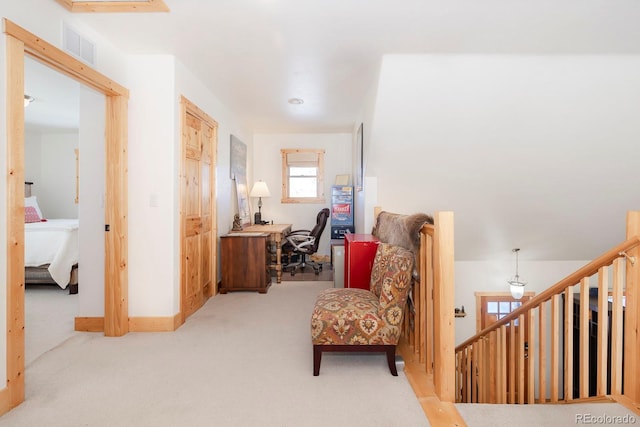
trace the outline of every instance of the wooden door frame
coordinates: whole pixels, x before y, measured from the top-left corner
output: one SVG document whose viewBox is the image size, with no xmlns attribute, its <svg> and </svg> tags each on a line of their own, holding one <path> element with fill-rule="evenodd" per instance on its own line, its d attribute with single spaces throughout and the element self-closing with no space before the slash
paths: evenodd
<svg viewBox="0 0 640 427">
<path fill-rule="evenodd" d="M 128 90 L 52 45 L 9 20 L 3 18 L 3 31 L 6 35 L 7 147 L 7 254 L 6 265 L 7 319 L 6 342 L 7 364 L 6 368 L 7 388 L 0 391 L 0 413 L 4 413 L 24 401 L 24 184 L 24 59 L 27 55 L 64 74 L 104 94 L 106 99 L 105 145 L 106 173 L 105 224 L 110 224 L 110 230 L 105 236 L 105 287 L 104 332 L 106 336 L 120 336 L 128 333 L 128 271 L 127 182 Z"/>
<path fill-rule="evenodd" d="M 507 383 L 507 394 L 505 398 L 509 403 L 519 401 L 517 393 L 521 390 L 526 390 L 528 381 L 536 381 L 527 377 L 528 370 L 524 369 L 524 378 L 519 378 L 516 370 L 517 360 L 507 360 L 509 369 L 505 368 L 506 375 L 505 380 L 510 379 Z M 476 333 L 478 333 L 483 329 L 482 324 L 483 317 L 482 313 L 483 303 L 483 299 L 487 297 L 508 298 L 514 301 L 520 301 L 523 305 L 535 296 L 535 291 L 530 291 L 524 292 L 523 297 L 519 300 L 515 299 L 509 291 L 488 291 L 484 292 L 475 292 L 476 302 Z M 512 330 L 514 339 L 517 330 L 520 335 L 520 345 L 525 346 L 528 341 L 533 338 L 528 335 L 531 330 L 526 326 L 529 319 L 525 317 L 525 323 Z M 520 386 L 514 382 L 516 378 L 521 380 Z M 512 341 L 512 348 L 515 348 L 516 343 Z M 526 397 L 526 393 L 522 392 L 525 395 L 522 401 L 525 402 Z M 515 322 L 510 322 L 509 328 L 513 327 L 511 324 Z M 490 326 L 486 324 L 485 328 Z M 533 349 L 528 350 L 533 352 Z"/>
<path fill-rule="evenodd" d="M 217 141 L 218 123 L 211 117 L 196 105 L 184 96 L 180 96 L 180 108 L 181 106 L 180 119 L 181 126 L 180 133 L 181 137 L 180 140 L 181 148 L 180 153 L 180 253 L 179 257 L 180 261 L 180 314 L 178 317 L 181 324 L 185 322 L 186 312 L 185 306 L 186 302 L 183 298 L 185 292 L 184 267 L 182 260 L 185 252 L 185 226 L 186 220 L 184 208 L 185 180 L 185 163 L 184 154 L 186 149 L 187 127 L 187 114 L 192 115 L 205 123 L 213 129 L 213 145 L 210 152 L 211 158 L 210 184 L 211 238 L 211 275 L 212 285 L 209 289 L 208 295 L 204 295 L 205 299 L 217 294 L 218 290 L 217 269 L 218 261 L 217 250 L 218 246 L 217 227 L 217 210 L 215 209 L 216 193 L 216 176 L 215 174 L 217 162 Z"/>
</svg>

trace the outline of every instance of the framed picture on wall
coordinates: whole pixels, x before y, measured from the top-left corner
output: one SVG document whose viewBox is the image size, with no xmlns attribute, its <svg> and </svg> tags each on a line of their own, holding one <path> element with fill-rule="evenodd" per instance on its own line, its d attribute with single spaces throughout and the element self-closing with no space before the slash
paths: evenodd
<svg viewBox="0 0 640 427">
<path fill-rule="evenodd" d="M 241 140 L 233 135 L 230 135 L 230 178 L 235 180 L 237 176 L 246 176 L 247 147 Z"/>
<path fill-rule="evenodd" d="M 246 170 L 247 158 L 247 147 L 242 141 L 233 135 L 231 135 L 230 142 L 230 178 L 235 181 L 237 200 L 238 204 L 237 213 L 239 214 L 242 226 L 250 225 L 251 221 L 251 214 L 248 193 Z"/>
<path fill-rule="evenodd" d="M 355 144 L 355 186 L 357 191 L 363 191 L 364 162 L 363 149 L 363 123 L 361 123 L 358 128 L 356 133 Z"/>
</svg>

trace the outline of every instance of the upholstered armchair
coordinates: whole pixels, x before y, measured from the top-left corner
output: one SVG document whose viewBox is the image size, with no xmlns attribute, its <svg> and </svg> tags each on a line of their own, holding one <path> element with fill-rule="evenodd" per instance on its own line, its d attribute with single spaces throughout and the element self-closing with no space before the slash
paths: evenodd
<svg viewBox="0 0 640 427">
<path fill-rule="evenodd" d="M 411 251 L 397 246 L 381 243 L 378 248 L 374 259 L 369 290 L 350 288 L 330 288 L 321 292 L 316 301 L 311 320 L 311 333 L 313 346 L 314 376 L 319 375 L 322 352 L 331 351 L 347 352 L 352 351 L 360 352 L 369 351 L 386 353 L 388 365 L 392 375 L 397 376 L 395 361 L 395 351 L 400 337 L 404 310 L 411 285 L 414 256 Z"/>
</svg>

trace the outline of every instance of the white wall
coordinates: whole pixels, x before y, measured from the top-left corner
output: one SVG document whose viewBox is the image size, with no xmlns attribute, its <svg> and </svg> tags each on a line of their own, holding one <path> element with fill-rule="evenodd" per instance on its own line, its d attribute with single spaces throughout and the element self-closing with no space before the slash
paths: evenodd
<svg viewBox="0 0 640 427">
<path fill-rule="evenodd" d="M 235 210 L 230 206 L 231 190 L 229 182 L 229 146 L 230 132 L 241 136 L 246 142 L 251 143 L 248 133 L 229 110 L 188 70 L 171 55 L 137 55 L 130 58 L 127 81 L 130 86 L 129 193 L 129 316 L 134 317 L 157 316 L 173 316 L 180 311 L 180 235 L 179 212 L 180 190 L 179 179 L 180 157 L 180 97 L 184 96 L 218 122 L 216 178 L 216 204 L 219 235 L 228 232 Z"/>
<path fill-rule="evenodd" d="M 105 163 L 104 159 L 105 147 L 105 99 L 104 95 L 82 86 L 79 91 L 79 167 L 80 171 L 78 216 L 79 220 L 79 237 L 78 242 L 79 254 L 78 283 L 79 287 L 78 300 L 78 316 L 96 317 L 104 315 L 105 231 Z"/>
<path fill-rule="evenodd" d="M 376 102 L 378 94 L 379 82 L 379 76 L 381 63 L 377 63 L 377 67 L 376 77 L 373 84 L 368 91 L 362 103 L 363 109 L 360 116 L 354 124 L 353 133 L 354 137 L 352 153 L 353 160 L 352 165 L 353 175 L 357 170 L 355 150 L 358 149 L 357 144 L 355 140 L 360 123 L 363 123 L 363 152 L 364 186 L 363 190 L 356 193 L 356 233 L 370 233 L 374 224 L 374 209 L 379 206 L 378 195 L 378 179 L 368 166 L 372 147 L 372 136 L 373 126 L 376 121 Z M 387 207 L 386 210 L 393 211 L 393 207 Z"/>
<path fill-rule="evenodd" d="M 174 117 L 178 112 L 174 96 L 175 86 L 174 57 L 167 55 L 137 55 L 131 57 L 127 65 L 128 76 L 127 81 L 130 91 L 129 114 L 129 207 L 129 314 L 133 317 L 158 316 L 172 316 L 177 312 L 174 288 L 179 273 L 175 271 L 177 263 L 174 259 L 175 234 L 178 211 L 174 194 L 178 185 L 178 162 L 176 154 L 179 150 L 179 143 L 176 139 L 176 123 Z M 152 206 L 152 197 L 157 201 L 157 206 Z"/>
<path fill-rule="evenodd" d="M 29 130 L 25 129 L 25 144 L 24 148 L 25 176 L 25 181 L 33 182 L 34 184 L 31 189 L 33 195 L 38 196 L 36 185 L 42 182 L 42 165 L 41 167 L 42 159 L 41 152 L 42 136 L 40 131 L 34 130 Z"/>
<path fill-rule="evenodd" d="M 249 184 L 251 188 L 256 180 L 264 180 L 267 184 L 272 196 L 268 198 L 263 198 L 262 215 L 263 219 L 279 223 L 293 223 L 292 229 L 310 229 L 314 226 L 318 211 L 325 207 L 330 207 L 330 189 L 335 181 L 335 176 L 339 174 L 351 174 L 352 162 L 352 135 L 348 133 L 327 133 L 325 134 L 255 134 L 253 141 L 253 177 L 249 177 Z M 282 204 L 282 158 L 280 149 L 289 149 L 302 148 L 325 149 L 324 189 L 326 201 L 322 204 L 297 203 L 293 204 Z M 318 254 L 330 255 L 330 225 L 329 221 L 322 235 Z M 251 200 L 252 214 L 257 211 L 257 200 Z"/>
<path fill-rule="evenodd" d="M 634 112 L 640 100 L 640 56 L 607 55 L 388 55 L 383 60 L 367 155 L 367 174 L 378 178 L 378 202 L 383 207 L 401 213 L 455 211 L 456 240 L 465 242 L 464 246 L 456 244 L 456 253 L 465 255 L 464 260 L 491 259 L 516 247 L 526 248 L 540 244 L 541 236 L 548 237 L 544 225 L 548 220 L 563 224 L 569 242 L 589 232 L 582 246 L 608 248 L 618 243 L 624 235 L 624 214 L 634 208 L 633 187 L 636 181 L 633 162 L 616 154 L 625 147 L 636 147 L 640 132 Z M 579 211 L 592 209 L 594 195 L 606 194 L 612 188 L 630 197 L 625 201 L 604 204 L 602 223 L 612 224 L 608 215 L 615 218 L 617 235 L 585 222 Z M 557 254 L 553 259 L 571 259 L 561 239 L 550 250 Z M 519 238 L 530 225 L 541 229 L 538 235 L 527 234 L 528 242 Z M 604 177 L 616 177 L 615 187 L 598 188 Z M 600 160 L 601 168 L 584 168 L 595 158 Z M 558 203 L 552 206 L 543 202 L 550 193 Z M 530 251 L 532 259 L 542 259 Z"/>
<path fill-rule="evenodd" d="M 129 311 L 130 316 L 171 316 L 180 311 L 180 242 L 179 206 L 180 194 L 179 176 L 180 160 L 180 97 L 184 96 L 218 122 L 217 160 L 216 171 L 216 203 L 218 227 L 224 233 L 232 220 L 234 211 L 230 207 L 230 187 L 227 181 L 229 160 L 229 136 L 232 131 L 246 138 L 248 134 L 229 111 L 217 99 L 215 95 L 200 82 L 174 57 L 167 55 L 138 55 L 131 57 L 128 74 L 131 93 L 130 110 L 129 173 L 130 292 Z"/>
<path fill-rule="evenodd" d="M 41 134 L 40 147 L 41 165 L 40 181 L 34 181 L 33 190 L 38 197 L 39 205 L 45 218 L 78 218 L 78 206 L 75 202 L 76 192 L 76 166 L 74 150 L 78 148 L 78 131 L 62 132 L 45 131 Z"/>
<path fill-rule="evenodd" d="M 455 266 L 455 307 L 460 308 L 463 304 L 467 316 L 463 318 L 456 318 L 456 346 L 476 334 L 476 307 L 475 292 L 509 292 L 507 280 L 515 275 L 515 258 L 506 258 L 489 261 L 456 261 Z M 528 282 L 525 290 L 537 294 L 584 266 L 589 261 L 525 261 L 519 260 L 519 276 Z"/>
</svg>

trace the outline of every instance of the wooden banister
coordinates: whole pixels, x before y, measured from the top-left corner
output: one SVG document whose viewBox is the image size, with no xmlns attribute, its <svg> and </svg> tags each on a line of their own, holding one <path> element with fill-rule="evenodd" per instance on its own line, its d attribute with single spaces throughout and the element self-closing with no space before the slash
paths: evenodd
<svg viewBox="0 0 640 427">
<path fill-rule="evenodd" d="M 435 395 L 444 402 L 508 403 L 512 404 L 601 400 L 608 397 L 619 398 L 632 407 L 639 408 L 640 382 L 634 381 L 640 373 L 640 338 L 638 334 L 640 298 L 640 211 L 627 216 L 627 239 L 532 298 L 513 311 L 455 347 L 453 214 L 448 211 L 434 215 L 434 225 L 424 225 L 420 231 L 419 280 L 412 289 L 413 308 L 407 312 L 403 335 L 417 359 L 421 370 L 432 379 Z M 590 284 L 596 277 L 598 290 L 597 307 L 591 308 Z M 597 327 L 595 340 L 588 334 L 596 317 Z M 626 296 L 626 312 L 621 303 Z M 606 333 L 610 324 L 611 337 Z M 596 352 L 589 354 L 595 344 Z"/>
<path fill-rule="evenodd" d="M 611 264 L 615 259 L 621 257 L 620 252 L 625 252 L 640 246 L 640 236 L 636 235 L 628 239 L 587 264 L 575 272 L 571 274 L 532 298 L 521 306 L 498 321 L 492 324 L 457 346 L 455 351 L 457 351 L 471 344 L 479 338 L 498 328 L 503 325 L 506 325 L 531 309 L 549 300 L 555 295 L 557 295 L 565 291 L 567 287 L 576 285 L 585 277 L 589 277 L 597 273 L 602 266 Z"/>
<path fill-rule="evenodd" d="M 640 385 L 636 380 L 640 372 L 639 310 L 640 306 L 640 212 L 630 212 L 627 216 L 627 239 L 542 292 L 456 347 L 456 398 L 458 402 L 496 403 L 554 403 L 576 401 L 583 402 L 614 398 L 640 415 Z M 590 295 L 590 286 L 596 282 L 597 297 Z"/>
</svg>

